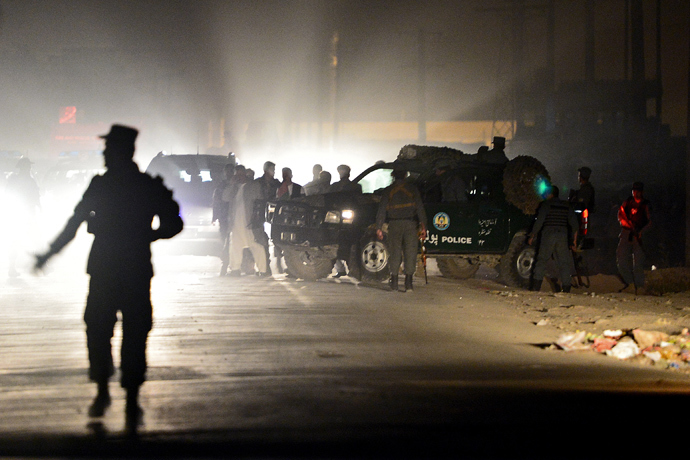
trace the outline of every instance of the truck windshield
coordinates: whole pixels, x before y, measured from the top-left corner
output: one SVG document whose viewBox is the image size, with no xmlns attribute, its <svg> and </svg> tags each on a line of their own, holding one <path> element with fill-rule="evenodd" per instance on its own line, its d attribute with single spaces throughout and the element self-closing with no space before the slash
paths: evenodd
<svg viewBox="0 0 690 460">
<path fill-rule="evenodd" d="M 391 175 L 392 169 L 383 168 L 372 171 L 361 179 L 360 179 L 359 183 L 362 187 L 362 193 L 374 193 L 375 191 L 386 187 L 392 183 L 393 179 Z"/>
</svg>

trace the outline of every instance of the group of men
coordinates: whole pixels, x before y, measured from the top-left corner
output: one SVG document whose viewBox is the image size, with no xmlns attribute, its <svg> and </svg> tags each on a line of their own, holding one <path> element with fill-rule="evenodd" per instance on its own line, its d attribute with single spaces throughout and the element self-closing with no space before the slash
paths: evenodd
<svg viewBox="0 0 690 460">
<path fill-rule="evenodd" d="M 361 186 L 350 180 L 350 167 L 344 164 L 337 167 L 339 180 L 331 184 L 331 175 L 318 164 L 313 167 L 313 180 L 303 186 L 294 182 L 292 170 L 287 167 L 282 168 L 282 182 L 275 177 L 276 164 L 267 160 L 263 166 L 263 175 L 255 180 L 251 171 L 242 165 L 227 164 L 224 171 L 225 179 L 214 192 L 213 201 L 213 221 L 218 222 L 223 245 L 220 256 L 221 262 L 220 276 L 238 276 L 254 274 L 260 277 L 269 277 L 273 274 L 270 265 L 269 238 L 264 229 L 264 212 L 266 203 L 270 200 L 289 200 L 308 195 L 345 191 L 361 193 Z M 274 256 L 279 274 L 284 272 L 282 261 L 283 256 L 280 247 L 274 245 Z M 343 262 L 338 260 L 336 266 L 339 277 L 347 273 Z"/>
<path fill-rule="evenodd" d="M 570 292 L 572 284 L 571 278 L 574 270 L 572 254 L 578 249 L 578 237 L 581 243 L 584 236 L 582 225 L 576 215 L 576 209 L 584 220 L 595 208 L 595 191 L 589 180 L 592 172 L 589 167 L 583 167 L 578 170 L 579 189 L 571 194 L 568 201 L 560 199 L 558 186 L 552 186 L 545 201 L 540 205 L 532 231 L 528 238 L 528 244 L 532 245 L 535 240 L 539 239 L 535 265 L 533 269 L 530 290 L 539 291 L 550 259 L 556 259 L 562 292 Z M 649 201 L 643 197 L 644 186 L 642 182 L 633 182 L 631 194 L 618 209 L 617 217 L 621 227 L 616 255 L 616 263 L 623 286 L 619 292 L 623 292 L 633 285 L 635 294 L 644 293 L 644 264 L 645 256 L 642 243 L 642 236 L 651 226 L 651 209 Z"/>
<path fill-rule="evenodd" d="M 111 403 L 108 383 L 114 372 L 111 342 L 119 313 L 122 318 L 121 372 L 120 384 L 126 391 L 125 421 L 128 430 L 135 435 L 143 413 L 139 403 L 139 390 L 146 377 L 146 342 L 153 323 L 150 291 L 152 272 L 150 242 L 170 238 L 181 232 L 184 224 L 179 215 L 179 206 L 161 180 L 140 172 L 133 159 L 137 129 L 121 125 L 113 125 L 109 133 L 101 136 L 105 143 L 104 156 L 106 172 L 93 178 L 64 228 L 44 253 L 36 255 L 35 269 L 41 269 L 74 238 L 79 227 L 85 221 L 94 238 L 87 266 L 90 282 L 84 317 L 86 328 L 90 378 L 97 384 L 97 393 L 87 413 L 93 417 L 102 417 Z M 288 199 L 311 193 L 308 186 L 320 187 L 326 182 L 320 167 L 314 167 L 314 180 L 304 188 L 293 182 L 290 168 L 282 168 L 282 182 L 274 178 L 275 163 L 265 162 L 263 176 L 254 180 L 243 165 L 226 168 L 226 180 L 216 195 L 217 202 L 226 204 L 216 210 L 216 216 L 227 236 L 225 267 L 236 273 L 241 269 L 244 250 L 248 248 L 261 276 L 268 276 L 268 238 L 263 229 L 263 209 L 257 212 L 269 198 Z M 388 243 L 391 249 L 391 287 L 398 291 L 398 273 L 404 257 L 405 285 L 403 291 L 412 289 L 412 279 L 416 266 L 418 232 L 425 234 L 426 217 L 419 190 L 406 179 L 407 171 L 396 167 L 392 174 L 395 181 L 383 191 L 377 215 L 376 232 L 379 239 L 384 239 L 383 226 L 388 223 Z M 620 207 L 618 216 L 622 229 L 617 253 L 619 269 L 625 283 L 640 288 L 644 282 L 641 236 L 651 223 L 650 203 L 643 198 L 643 184 L 635 181 L 631 197 Z M 540 249 L 535 268 L 535 282 L 540 283 L 543 264 L 555 252 L 557 259 L 565 259 L 571 231 L 573 248 L 577 243 L 577 224 L 571 204 L 558 199 L 558 190 L 555 186 L 539 212 L 531 238 L 541 233 Z M 580 191 L 572 201 L 594 208 L 594 188 L 588 185 L 589 168 L 580 168 Z M 350 168 L 342 164 L 338 169 L 341 180 L 327 188 L 314 188 L 320 191 L 361 190 L 349 180 Z M 564 290 L 568 290 L 570 273 L 563 270 L 561 274 Z M 154 229 L 151 225 L 154 215 L 159 217 L 159 225 Z"/>
</svg>

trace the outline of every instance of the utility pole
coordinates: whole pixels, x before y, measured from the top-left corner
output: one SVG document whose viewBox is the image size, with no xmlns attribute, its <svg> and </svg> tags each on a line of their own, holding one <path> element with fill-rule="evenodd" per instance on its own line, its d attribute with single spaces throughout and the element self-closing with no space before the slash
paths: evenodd
<svg viewBox="0 0 690 460">
<path fill-rule="evenodd" d="M 339 35 L 338 31 L 335 31 L 331 37 L 330 60 L 329 64 L 330 92 L 330 112 L 329 117 L 333 127 L 331 142 L 331 147 L 334 147 L 337 143 L 339 132 L 338 105 L 338 57 Z"/>
<path fill-rule="evenodd" d="M 686 144 L 686 173 L 685 190 L 686 198 L 685 221 L 685 266 L 690 268 L 690 34 L 688 34 L 688 87 L 687 104 L 686 108 L 687 114 L 686 125 L 687 123 Z M 688 26 L 690 26 L 690 15 L 686 18 L 688 21 Z"/>
<path fill-rule="evenodd" d="M 420 143 L 425 143 L 427 139 L 427 133 L 426 126 L 427 122 L 426 115 L 426 64 L 425 35 L 424 30 L 420 29 L 418 33 L 418 61 L 417 65 L 418 71 L 418 139 Z"/>
</svg>

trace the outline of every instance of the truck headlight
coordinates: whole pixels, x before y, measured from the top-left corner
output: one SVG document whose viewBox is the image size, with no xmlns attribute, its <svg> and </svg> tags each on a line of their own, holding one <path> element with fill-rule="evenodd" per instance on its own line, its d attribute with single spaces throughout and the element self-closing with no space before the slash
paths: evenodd
<svg viewBox="0 0 690 460">
<path fill-rule="evenodd" d="M 343 210 L 341 213 L 341 217 L 342 223 L 347 224 L 352 224 L 354 217 L 354 211 L 352 210 Z"/>
<path fill-rule="evenodd" d="M 334 224 L 336 224 L 340 223 L 341 219 L 340 213 L 336 211 L 328 211 L 324 219 L 324 222 Z"/>
<path fill-rule="evenodd" d="M 354 210 L 343 210 L 341 211 L 328 211 L 325 216 L 324 221 L 325 223 L 336 224 L 342 223 L 347 224 L 352 224 L 354 217 Z"/>
</svg>

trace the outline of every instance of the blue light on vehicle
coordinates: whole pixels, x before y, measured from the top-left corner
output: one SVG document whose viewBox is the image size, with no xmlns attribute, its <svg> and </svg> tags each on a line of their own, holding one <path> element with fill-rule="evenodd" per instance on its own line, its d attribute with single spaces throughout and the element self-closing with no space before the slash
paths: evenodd
<svg viewBox="0 0 690 460">
<path fill-rule="evenodd" d="M 541 175 L 536 177 L 534 184 L 535 191 L 540 198 L 545 199 L 549 194 L 551 190 L 551 184 L 546 178 Z"/>
</svg>

